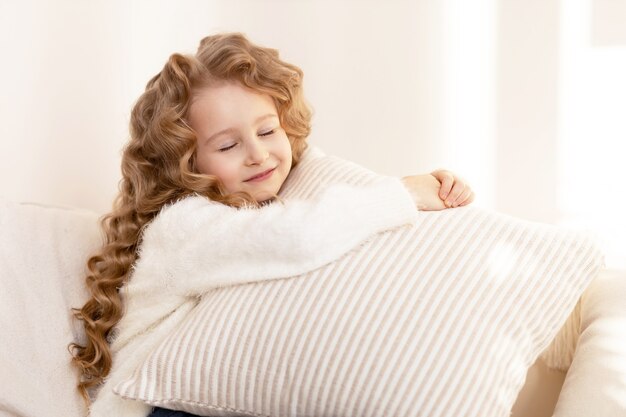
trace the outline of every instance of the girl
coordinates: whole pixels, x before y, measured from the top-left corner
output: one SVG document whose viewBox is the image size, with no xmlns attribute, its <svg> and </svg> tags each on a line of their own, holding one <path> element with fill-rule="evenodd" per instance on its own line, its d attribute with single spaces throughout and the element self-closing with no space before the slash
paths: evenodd
<svg viewBox="0 0 626 417">
<path fill-rule="evenodd" d="M 71 343 L 73 361 L 82 373 L 78 387 L 87 401 L 95 397 L 90 408 L 91 416 L 182 416 L 190 414 L 159 409 L 114 395 L 114 385 L 133 372 L 143 357 L 193 308 L 201 294 L 214 287 L 300 275 L 336 259 L 373 234 L 414 222 L 417 209 L 436 210 L 472 203 L 474 192 L 464 183 L 446 170 L 399 179 L 388 177 L 368 188 L 341 184 L 329 185 L 311 199 L 280 201 L 279 194 L 292 169 L 314 151 L 307 148 L 311 114 L 302 95 L 302 70 L 279 59 L 278 51 L 251 44 L 243 35 L 235 33 L 204 37 L 195 56 L 172 55 L 160 73 L 152 78 L 131 112 L 131 138 L 123 153 L 120 191 L 112 211 L 101 220 L 106 240 L 101 250 L 87 261 L 90 273 L 86 280 L 92 298 L 74 315 L 83 322 L 86 335 L 85 345 Z M 189 236 L 201 237 L 201 242 L 190 247 Z M 150 243 L 156 240 L 163 245 L 158 252 Z M 193 275 L 194 270 L 203 270 L 201 276 Z"/>
</svg>

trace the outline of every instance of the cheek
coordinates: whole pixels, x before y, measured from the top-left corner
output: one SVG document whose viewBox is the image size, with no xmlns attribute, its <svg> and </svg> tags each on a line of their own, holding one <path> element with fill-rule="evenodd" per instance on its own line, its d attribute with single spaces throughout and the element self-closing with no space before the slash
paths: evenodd
<svg viewBox="0 0 626 417">
<path fill-rule="evenodd" d="M 292 161 L 292 149 L 289 140 L 286 135 L 285 135 L 281 145 L 281 155 L 282 159 L 288 162 Z"/>
<path fill-rule="evenodd" d="M 200 174 L 209 175 L 211 174 L 210 169 L 211 163 L 210 165 L 209 159 L 202 152 L 198 152 L 196 155 L 196 166 L 197 170 Z"/>
<path fill-rule="evenodd" d="M 204 155 L 199 155 L 197 161 L 197 169 L 202 174 L 209 175 L 213 175 L 219 178 L 223 182 L 228 182 L 235 174 L 231 164 L 225 158 L 221 158 L 217 155 L 208 156 Z"/>
</svg>

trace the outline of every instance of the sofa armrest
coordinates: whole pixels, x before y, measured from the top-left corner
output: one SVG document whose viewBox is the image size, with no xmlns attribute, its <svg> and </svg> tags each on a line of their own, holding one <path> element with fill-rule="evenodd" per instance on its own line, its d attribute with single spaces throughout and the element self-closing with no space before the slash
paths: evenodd
<svg viewBox="0 0 626 417">
<path fill-rule="evenodd" d="M 626 416 L 626 271 L 605 270 L 599 274 L 582 296 L 581 317 L 581 334 L 573 361 L 568 372 L 556 406 L 554 417 L 613 417 Z"/>
</svg>

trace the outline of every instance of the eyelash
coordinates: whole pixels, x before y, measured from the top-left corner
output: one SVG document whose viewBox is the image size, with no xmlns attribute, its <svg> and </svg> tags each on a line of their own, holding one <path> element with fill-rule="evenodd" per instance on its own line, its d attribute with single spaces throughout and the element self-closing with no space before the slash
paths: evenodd
<svg viewBox="0 0 626 417">
<path fill-rule="evenodd" d="M 222 148 L 219 149 L 219 152 L 225 152 L 233 148 L 237 144 L 235 144 Z"/>
<path fill-rule="evenodd" d="M 262 133 L 259 134 L 259 136 L 264 137 L 266 137 L 271 135 L 276 132 L 274 131 L 277 129 L 272 129 L 272 130 Z M 220 152 L 225 152 L 235 147 L 237 145 L 235 144 L 222 148 L 219 149 Z"/>
</svg>

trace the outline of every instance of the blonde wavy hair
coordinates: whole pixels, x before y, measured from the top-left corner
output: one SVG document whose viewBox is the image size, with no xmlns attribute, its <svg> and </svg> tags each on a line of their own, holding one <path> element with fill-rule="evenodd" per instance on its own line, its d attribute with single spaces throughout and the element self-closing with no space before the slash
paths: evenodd
<svg viewBox="0 0 626 417">
<path fill-rule="evenodd" d="M 132 110 L 130 125 L 130 139 L 123 151 L 121 167 L 122 177 L 112 211 L 101 218 L 100 222 L 104 237 L 103 247 L 86 261 L 89 272 L 85 280 L 91 297 L 81 309 L 74 309 L 74 315 L 84 327 L 86 337 L 84 345 L 74 342 L 69 345 L 73 363 L 80 369 L 79 392 L 89 402 L 89 390 L 101 383 L 111 370 L 112 358 L 109 343 L 113 330 L 122 317 L 124 311 L 119 291 L 129 278 L 131 267 L 136 260 L 142 230 L 158 213 L 163 206 L 191 194 L 197 194 L 236 207 L 255 203 L 249 194 L 241 193 L 228 195 L 217 177 L 200 174 L 196 168 L 196 135 L 186 120 L 191 102 L 200 89 L 225 81 L 235 81 L 257 92 L 269 95 L 275 103 L 281 124 L 289 139 L 293 155 L 293 167 L 297 164 L 306 146 L 306 139 L 310 132 L 311 111 L 304 99 L 302 89 L 303 72 L 298 67 L 280 60 L 277 50 L 254 45 L 241 33 L 224 33 L 203 38 L 195 55 L 172 54 L 162 70 L 151 79 Z"/>
</svg>

